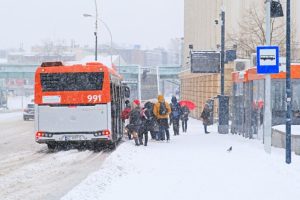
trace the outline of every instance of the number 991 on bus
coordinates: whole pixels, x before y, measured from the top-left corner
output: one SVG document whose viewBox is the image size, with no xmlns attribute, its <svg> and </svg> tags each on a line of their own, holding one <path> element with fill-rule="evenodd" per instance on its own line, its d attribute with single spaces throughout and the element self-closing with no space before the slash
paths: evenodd
<svg viewBox="0 0 300 200">
<path fill-rule="evenodd" d="M 94 103 L 102 101 L 101 100 L 101 95 L 88 95 L 87 98 L 89 103 Z"/>
</svg>

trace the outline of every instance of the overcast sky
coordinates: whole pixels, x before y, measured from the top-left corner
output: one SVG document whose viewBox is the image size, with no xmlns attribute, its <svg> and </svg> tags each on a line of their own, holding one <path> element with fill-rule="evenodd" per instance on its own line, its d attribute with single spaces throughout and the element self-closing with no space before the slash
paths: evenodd
<svg viewBox="0 0 300 200">
<path fill-rule="evenodd" d="M 94 28 L 94 20 L 91 18 L 84 18 L 81 14 L 86 13 L 95 14 L 94 0 L 0 0 L 0 24 L 1 28 L 0 35 L 0 49 L 9 48 L 18 48 L 22 42 L 25 48 L 29 48 L 31 45 L 38 44 L 45 40 L 64 40 L 69 43 L 73 39 L 78 43 L 82 45 L 87 44 L 92 46 L 94 42 L 94 38 L 93 34 Z M 113 36 L 113 42 L 121 44 L 140 44 L 145 48 L 152 48 L 158 46 L 166 46 L 171 38 L 183 37 L 183 0 L 98 0 L 98 8 L 100 16 L 107 24 L 110 28 Z M 110 39 L 109 35 L 102 24 L 99 31 L 100 43 L 108 43 Z"/>
</svg>

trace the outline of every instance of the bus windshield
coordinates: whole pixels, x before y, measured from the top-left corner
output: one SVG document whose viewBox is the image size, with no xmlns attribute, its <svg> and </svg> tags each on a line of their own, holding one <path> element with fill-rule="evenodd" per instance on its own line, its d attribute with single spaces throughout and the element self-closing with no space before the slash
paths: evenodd
<svg viewBox="0 0 300 200">
<path fill-rule="evenodd" d="M 65 91 L 79 91 L 98 90 L 102 90 L 104 73 L 102 72 L 77 72 L 75 73 L 44 73 L 40 74 L 41 83 L 43 92 Z"/>
</svg>

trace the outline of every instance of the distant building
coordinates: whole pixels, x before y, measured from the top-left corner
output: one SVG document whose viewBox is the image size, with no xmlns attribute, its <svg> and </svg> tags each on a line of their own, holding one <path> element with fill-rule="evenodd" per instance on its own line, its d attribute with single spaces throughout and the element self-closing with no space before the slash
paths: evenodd
<svg viewBox="0 0 300 200">
<path fill-rule="evenodd" d="M 11 64 L 41 64 L 42 62 L 49 61 L 62 61 L 64 62 L 69 61 L 76 60 L 76 58 L 75 54 L 69 53 L 56 54 L 50 53 L 46 54 L 40 53 L 33 53 L 16 52 L 12 53 L 9 53 L 7 57 L 7 62 Z"/>
</svg>

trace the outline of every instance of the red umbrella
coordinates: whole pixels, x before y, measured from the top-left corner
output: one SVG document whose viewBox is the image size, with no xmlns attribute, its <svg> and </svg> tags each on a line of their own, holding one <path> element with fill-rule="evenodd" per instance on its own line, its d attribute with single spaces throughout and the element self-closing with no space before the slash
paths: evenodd
<svg viewBox="0 0 300 200">
<path fill-rule="evenodd" d="M 196 108 L 196 106 L 194 102 L 186 100 L 181 101 L 179 102 L 180 106 L 186 106 L 190 109 L 188 110 L 192 110 Z"/>
</svg>

